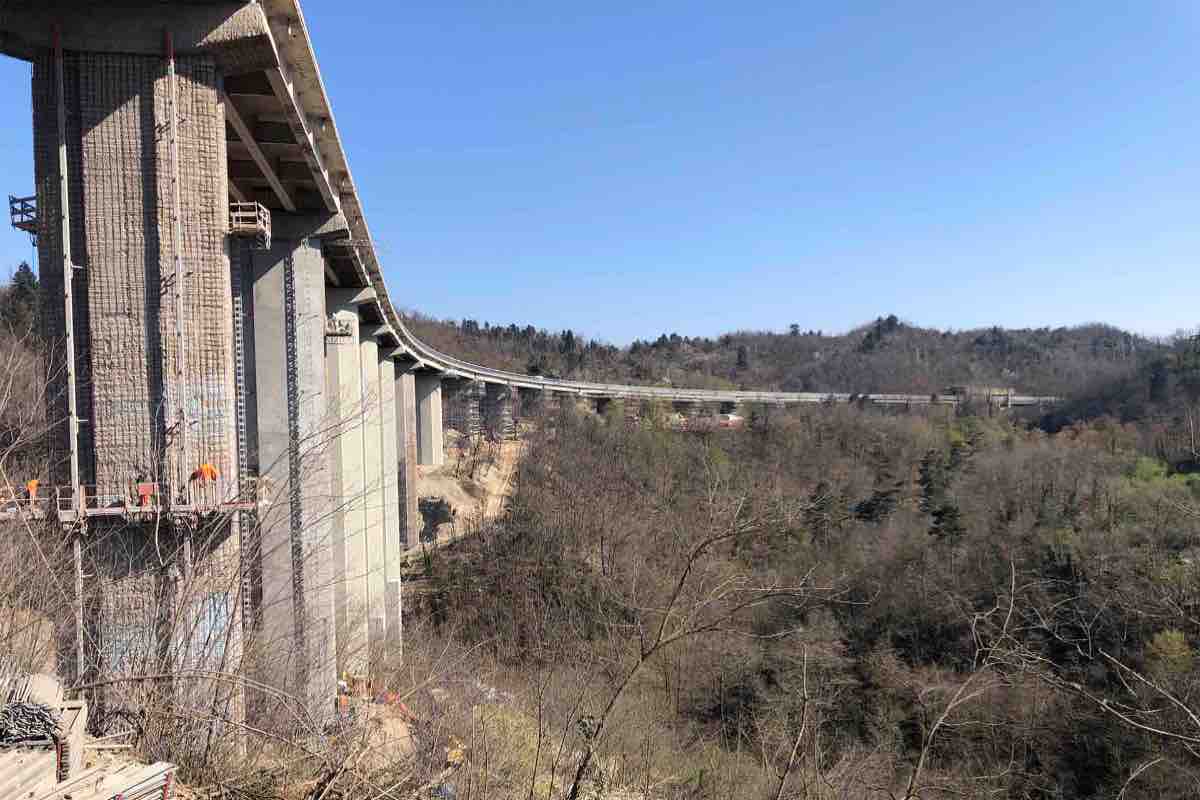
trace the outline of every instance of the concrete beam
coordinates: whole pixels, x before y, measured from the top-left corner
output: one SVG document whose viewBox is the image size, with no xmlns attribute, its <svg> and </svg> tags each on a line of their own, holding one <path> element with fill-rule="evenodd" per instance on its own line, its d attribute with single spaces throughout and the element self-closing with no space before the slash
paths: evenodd
<svg viewBox="0 0 1200 800">
<path fill-rule="evenodd" d="M 371 303 L 376 301 L 377 297 L 374 289 L 370 287 L 352 288 L 341 289 L 331 292 L 331 296 L 336 297 L 337 304 L 348 307 L 355 307 Z"/>
<path fill-rule="evenodd" d="M 238 202 L 248 202 L 245 194 L 236 184 L 231 177 L 228 181 L 228 189 L 231 197 Z"/>
<path fill-rule="evenodd" d="M 444 442 L 442 422 L 441 376 L 419 373 L 415 377 L 418 464 L 425 466 L 436 466 L 444 463 Z"/>
<path fill-rule="evenodd" d="M 324 162 L 324 157 L 309 126 L 307 116 L 303 110 L 291 77 L 290 71 L 282 54 L 277 50 L 278 65 L 266 70 L 266 75 L 284 109 L 288 124 L 295 140 L 299 144 L 312 172 L 317 188 L 329 210 L 336 211 L 341 209 L 340 193 L 336 191 Z"/>
<path fill-rule="evenodd" d="M 398 340 L 398 338 L 390 325 L 384 324 L 380 325 L 373 325 L 364 327 L 363 331 L 363 335 L 377 339 L 385 337 Z"/>
<path fill-rule="evenodd" d="M 221 97 L 225 110 L 225 117 L 234 130 L 286 211 L 295 212 L 296 206 L 288 190 L 283 186 L 273 165 L 256 141 L 249 127 L 232 101 L 223 91 Z"/>
<path fill-rule="evenodd" d="M 323 247 L 330 242 L 347 235 L 349 230 L 348 223 L 344 216 L 339 213 L 317 211 L 297 214 L 276 213 L 272 217 L 272 237 L 286 239 L 315 238 L 320 240 Z"/>
<path fill-rule="evenodd" d="M 63 50 L 102 53 L 136 54 L 160 56 L 163 51 L 164 31 L 170 31 L 177 56 L 204 53 L 212 56 L 227 74 L 267 68 L 277 63 L 270 45 L 270 33 L 265 16 L 258 4 L 235 0 L 192 3 L 88 2 L 84 0 L 6 0 L 0 18 L 0 53 L 30 61 L 38 51 L 51 47 L 51 26 L 60 23 Z"/>
</svg>

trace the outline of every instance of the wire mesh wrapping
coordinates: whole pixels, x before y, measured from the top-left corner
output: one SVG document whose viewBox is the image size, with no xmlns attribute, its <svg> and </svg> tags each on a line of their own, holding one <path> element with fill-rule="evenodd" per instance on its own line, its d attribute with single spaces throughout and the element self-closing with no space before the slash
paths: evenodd
<svg viewBox="0 0 1200 800">
<path fill-rule="evenodd" d="M 169 394 L 184 406 L 193 461 L 215 464 L 223 482 L 236 473 L 229 268 L 223 242 L 228 224 L 224 126 L 216 89 L 216 70 L 210 59 L 191 55 L 177 59 L 177 116 L 181 207 L 173 210 L 166 130 L 172 108 L 164 59 L 152 55 L 65 53 L 65 101 L 72 244 L 76 304 L 74 321 L 80 414 L 85 420 L 80 436 L 83 479 L 105 495 L 127 491 L 132 480 L 163 480 L 164 443 L 186 435 L 182 430 L 169 431 L 164 411 Z M 65 418 L 63 264 L 56 215 L 42 215 L 39 245 L 51 385 L 50 418 Z M 33 75 L 35 158 L 39 205 L 58 208 L 55 72 L 50 55 L 36 58 Z M 187 369 L 180 386 L 166 386 L 164 366 L 175 359 L 175 311 L 161 300 L 175 279 L 170 263 L 177 247 L 184 265 L 185 299 L 182 340 L 187 343 Z M 56 433 L 51 480 L 64 484 L 66 434 Z M 183 484 L 196 464 L 179 464 L 173 480 Z M 183 221 L 181 240 L 176 243 L 170 220 L 176 210 Z"/>
</svg>

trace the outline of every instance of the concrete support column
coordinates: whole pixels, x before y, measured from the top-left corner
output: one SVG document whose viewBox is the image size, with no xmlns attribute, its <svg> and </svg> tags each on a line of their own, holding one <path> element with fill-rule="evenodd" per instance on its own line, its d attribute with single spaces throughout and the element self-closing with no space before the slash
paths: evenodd
<svg viewBox="0 0 1200 800">
<path fill-rule="evenodd" d="M 246 243 L 234 242 L 235 273 L 241 277 L 240 302 L 246 403 L 246 441 L 241 443 L 248 469 L 260 477 L 260 502 L 256 530 L 246 531 L 243 559 L 257 607 L 254 656 L 260 664 L 261 679 L 306 701 L 312 714 L 331 712 L 336 695 L 335 624 L 333 611 L 330 480 L 328 452 L 325 340 L 326 322 L 324 262 L 318 234 L 339 226 L 336 219 L 275 214 L 275 234 L 270 251 L 252 251 Z"/>
<path fill-rule="evenodd" d="M 73 482 L 70 451 L 76 450 L 80 481 L 111 503 L 130 496 L 133 482 L 157 482 L 163 501 L 215 503 L 234 496 L 239 486 L 230 263 L 225 245 L 228 223 L 225 115 L 218 93 L 219 75 L 211 55 L 191 53 L 175 58 L 173 80 L 160 47 L 152 54 L 80 52 L 80 39 L 59 58 L 39 41 L 31 50 L 34 164 L 37 196 L 39 267 L 43 303 L 49 472 L 46 490 Z M 96 643 L 158 641 L 158 654 L 131 644 L 125 664 L 152 657 L 168 669 L 237 669 L 242 655 L 241 607 L 235 602 L 240 541 L 237 520 L 215 520 L 205 528 L 204 547 L 192 552 L 193 534 L 168 516 L 158 524 L 91 525 L 89 537 L 79 536 L 73 597 L 77 613 L 63 613 L 62 673 L 74 679 L 114 677 L 128 668 Z M 179 636 L 202 616 L 225 635 L 220 648 L 199 648 Z M 79 434 L 72 439 L 69 422 L 67 331 L 71 333 Z M 188 479 L 200 464 L 211 464 L 219 475 L 201 499 L 190 495 Z M 200 693 L 242 707 L 228 686 L 193 682 L 185 691 L 202 703 Z M 35 3 L 0 13 L 1 39 L 10 47 L 9 27 L 46 4 Z M 158 608 L 153 619 L 133 613 L 129 597 Z M 69 285 L 74 306 L 68 317 L 64 300 Z M 175 627 L 174 641 L 160 631 Z"/>
<path fill-rule="evenodd" d="M 444 427 L 453 429 L 464 437 L 472 437 L 479 434 L 484 423 L 484 385 L 480 382 L 468 379 L 451 379 L 443 381 L 443 421 Z"/>
<path fill-rule="evenodd" d="M 51 481 L 69 483 L 65 354 L 66 325 L 74 328 L 80 427 L 79 444 L 82 479 L 102 494 L 126 495 L 133 479 L 159 481 L 182 493 L 198 464 L 211 463 L 220 473 L 215 496 L 229 495 L 237 485 L 230 271 L 224 240 L 229 222 L 224 110 L 218 95 L 218 73 L 211 55 L 180 55 L 173 89 L 163 56 L 69 51 L 62 55 L 71 255 L 75 320 L 65 320 L 61 185 L 58 164 L 58 74 L 52 50 L 44 49 L 33 60 L 34 173 L 37 181 L 39 269 L 45 309 L 44 334 L 48 352 Z M 176 314 L 176 288 L 181 292 L 182 315 Z"/>
<path fill-rule="evenodd" d="M 387 546 L 386 537 L 386 511 L 388 500 L 384 451 L 385 416 L 395 417 L 392 409 L 384 407 L 381 378 L 381 367 L 378 342 L 371 335 L 361 335 L 359 345 L 363 400 L 363 437 L 364 470 L 363 497 L 368 601 L 369 675 L 377 675 L 385 654 L 383 650 L 385 626 L 384 618 Z M 394 379 L 388 382 L 389 390 L 394 391 Z"/>
<path fill-rule="evenodd" d="M 417 436 L 418 464 L 423 465 L 436 466 L 444 463 L 445 454 L 442 420 L 441 377 L 437 374 L 429 374 L 419 373 L 415 379 L 415 386 L 417 406 Z"/>
<path fill-rule="evenodd" d="M 515 432 L 513 410 L 513 390 L 508 385 L 488 383 L 485 387 L 485 392 L 482 399 L 483 416 L 485 427 L 491 435 L 501 438 L 511 438 Z"/>
<path fill-rule="evenodd" d="M 401 362 L 396 364 L 396 383 L 395 387 L 397 418 L 396 424 L 399 485 L 399 500 L 401 511 L 401 536 L 405 546 L 412 546 L 417 543 L 422 524 L 419 512 L 416 479 L 416 467 L 418 463 L 416 391 L 415 384 L 415 374 L 409 363 Z"/>
<path fill-rule="evenodd" d="M 331 448 L 331 537 L 334 556 L 334 590 L 338 670 L 356 677 L 367 677 L 368 671 L 370 608 L 369 604 L 366 503 L 366 469 L 364 453 L 364 407 L 359 320 L 354 290 L 329 289 L 327 296 L 329 317 L 326 338 L 327 391 L 330 413 Z"/>
<path fill-rule="evenodd" d="M 384 503 L 385 546 L 389 562 L 403 550 L 403 525 L 402 508 L 399 501 L 400 482 L 398 474 L 399 455 L 397 426 L 399 419 L 395 360 L 392 356 L 392 348 L 380 347 L 379 359 L 381 423 Z M 397 573 L 389 569 L 386 573 L 388 579 Z"/>
<path fill-rule="evenodd" d="M 394 531 L 390 523 L 385 594 L 385 638 L 388 650 L 392 657 L 399 659 L 403 657 L 403 586 L 400 556 L 409 545 L 417 541 L 421 525 L 417 502 L 416 470 L 417 464 L 417 438 L 415 380 L 409 362 L 389 360 L 393 384 L 393 398 L 394 418 L 390 428 L 393 439 L 390 454 L 394 479 L 395 491 L 389 507 L 389 522 L 394 521 Z M 381 381 L 386 381 L 390 368 L 381 368 Z"/>
<path fill-rule="evenodd" d="M 545 391 L 540 389 L 520 388 L 518 390 L 520 414 L 521 419 L 531 418 L 540 416 L 544 410 L 544 401 Z"/>
</svg>

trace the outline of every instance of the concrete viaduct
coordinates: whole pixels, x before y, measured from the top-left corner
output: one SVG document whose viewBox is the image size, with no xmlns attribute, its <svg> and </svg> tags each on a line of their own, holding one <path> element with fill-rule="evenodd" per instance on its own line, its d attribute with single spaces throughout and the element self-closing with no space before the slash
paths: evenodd
<svg viewBox="0 0 1200 800">
<path fill-rule="evenodd" d="M 271 682 L 323 707 L 334 694 L 337 673 L 364 675 L 400 646 L 401 632 L 399 556 L 420 526 L 416 509 L 415 466 L 442 461 L 443 405 L 453 390 L 483 399 L 490 413 L 510 413 L 515 395 L 531 402 L 548 395 L 714 405 L 839 402 L 955 403 L 958 396 L 819 394 L 697 390 L 587 383 L 508 373 L 465 362 L 421 343 L 405 326 L 387 286 L 297 0 L 8 0 L 0 5 L 0 52 L 31 63 L 36 194 L 11 198 L 12 223 L 37 236 L 50 392 L 52 512 L 73 532 L 76 559 L 75 608 L 68 668 L 80 679 L 133 668 L 112 659 L 141 601 L 182 577 L 235 578 L 237 602 L 210 591 L 201 605 L 175 600 L 139 619 L 159 631 L 163 615 L 218 617 L 209 627 L 226 633 L 221 658 L 235 658 L 258 632 L 269 632 L 281 657 L 269 672 Z M 151 527 L 157 549 L 165 529 L 176 546 L 173 566 L 148 556 Z M 203 548 L 194 540 L 197 518 L 221 520 Z M 1037 404 L 1046 398 L 1003 396 L 1005 405 Z M 211 465 L 216 477 L 195 479 L 202 465 Z M 105 553 L 121 542 L 121 560 Z"/>
</svg>

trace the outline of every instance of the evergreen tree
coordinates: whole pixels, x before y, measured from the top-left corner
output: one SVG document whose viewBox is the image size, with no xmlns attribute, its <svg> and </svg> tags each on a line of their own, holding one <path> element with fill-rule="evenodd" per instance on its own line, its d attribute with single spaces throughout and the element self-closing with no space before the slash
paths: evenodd
<svg viewBox="0 0 1200 800">
<path fill-rule="evenodd" d="M 933 511 L 933 523 L 930 530 L 930 534 L 942 540 L 954 541 L 962 537 L 965 532 L 965 528 L 961 520 L 961 515 L 958 505 L 952 502 L 946 502 Z"/>
<path fill-rule="evenodd" d="M 932 513 L 944 502 L 948 481 L 947 460 L 944 452 L 937 449 L 929 449 L 920 462 L 918 483 L 921 489 L 919 504 L 920 510 L 926 513 Z"/>
<path fill-rule="evenodd" d="M 39 322 L 39 288 L 38 279 L 27 262 L 22 262 L 18 267 L 10 283 L 0 294 L 0 318 L 7 328 L 19 334 L 23 334 L 37 327 Z"/>
</svg>

